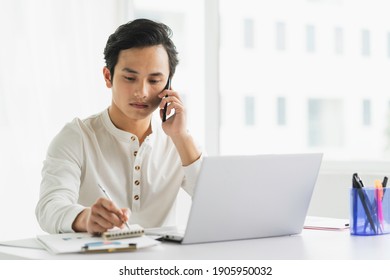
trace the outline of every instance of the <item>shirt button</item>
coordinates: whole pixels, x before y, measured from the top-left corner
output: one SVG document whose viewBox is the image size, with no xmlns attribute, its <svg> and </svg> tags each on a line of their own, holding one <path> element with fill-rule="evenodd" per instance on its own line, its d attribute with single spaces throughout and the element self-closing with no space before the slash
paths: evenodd
<svg viewBox="0 0 390 280">
<path fill-rule="evenodd" d="M 134 151 L 133 155 L 134 153 L 134 156 L 137 156 L 137 151 Z"/>
<path fill-rule="evenodd" d="M 135 195 L 134 198 L 134 200 L 139 200 L 139 196 L 137 195 Z"/>
<path fill-rule="evenodd" d="M 138 186 L 140 183 L 137 179 L 134 183 L 134 184 Z"/>
<path fill-rule="evenodd" d="M 140 166 L 136 165 L 138 166 L 135 166 L 135 170 L 139 171 L 140 170 Z"/>
<path fill-rule="evenodd" d="M 136 140 L 136 137 L 135 136 L 131 136 L 131 140 L 134 141 Z"/>
</svg>

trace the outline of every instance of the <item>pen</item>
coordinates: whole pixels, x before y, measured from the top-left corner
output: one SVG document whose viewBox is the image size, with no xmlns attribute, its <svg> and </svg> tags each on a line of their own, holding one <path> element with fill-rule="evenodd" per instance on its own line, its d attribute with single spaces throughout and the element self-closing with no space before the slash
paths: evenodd
<svg viewBox="0 0 390 280">
<path fill-rule="evenodd" d="M 387 181 L 388 181 L 388 177 L 386 176 L 384 176 L 384 178 L 382 182 L 382 186 L 383 190 L 382 201 L 383 199 L 383 197 L 385 193 L 386 189 Z"/>
<path fill-rule="evenodd" d="M 124 244 L 120 242 L 110 242 L 105 241 L 101 242 L 97 242 L 87 243 L 81 248 L 83 253 L 102 253 L 107 252 L 109 253 L 116 252 L 133 251 L 137 249 L 137 244 L 133 243 Z"/>
<path fill-rule="evenodd" d="M 366 215 L 371 227 L 375 234 L 377 233 L 374 221 L 370 211 L 370 207 L 366 204 L 369 203 L 369 200 L 366 194 L 363 189 L 364 186 L 363 183 L 357 173 L 354 173 L 353 176 L 353 188 L 356 188 L 363 207 Z"/>
<path fill-rule="evenodd" d="M 383 187 L 381 182 L 379 181 L 381 180 L 375 180 L 375 193 L 376 203 L 377 217 L 381 226 L 379 229 L 383 230 L 383 225 L 384 221 L 382 204 L 383 194 Z"/>
<path fill-rule="evenodd" d="M 109 200 L 113 201 L 109 194 L 108 193 L 105 189 L 104 187 L 99 184 L 98 185 L 99 187 L 105 195 Z M 130 226 L 127 221 L 125 223 L 128 229 L 130 229 Z"/>
<path fill-rule="evenodd" d="M 352 191 L 353 207 L 352 211 L 353 217 L 352 216 L 353 222 L 353 232 L 356 233 L 357 233 L 357 227 L 358 217 L 357 219 L 358 213 L 358 193 L 357 188 L 360 187 L 356 185 L 358 184 L 355 177 L 355 174 L 353 174 L 352 179 L 352 186 L 355 191 Z"/>
</svg>

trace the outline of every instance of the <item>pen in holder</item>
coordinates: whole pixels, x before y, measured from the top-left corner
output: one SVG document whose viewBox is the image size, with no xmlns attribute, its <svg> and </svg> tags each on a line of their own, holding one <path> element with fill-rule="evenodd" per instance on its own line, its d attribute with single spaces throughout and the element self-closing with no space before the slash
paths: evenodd
<svg viewBox="0 0 390 280">
<path fill-rule="evenodd" d="M 350 231 L 352 235 L 359 235 L 363 236 L 389 234 L 390 232 L 390 193 L 386 192 L 385 188 L 380 187 L 376 185 L 376 187 L 352 187 L 350 193 Z"/>
</svg>

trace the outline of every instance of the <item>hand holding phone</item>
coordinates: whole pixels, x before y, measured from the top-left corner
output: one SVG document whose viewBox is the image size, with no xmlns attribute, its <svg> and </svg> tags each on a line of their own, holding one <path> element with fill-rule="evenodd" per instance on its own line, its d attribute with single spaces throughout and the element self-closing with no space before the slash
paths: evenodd
<svg viewBox="0 0 390 280">
<path fill-rule="evenodd" d="M 167 115 L 166 117 L 168 103 L 166 103 L 163 109 L 162 123 L 163 122 L 167 121 L 166 120 Z M 167 84 L 164 89 L 165 90 L 170 89 L 171 85 L 171 80 L 172 79 L 168 78 Z M 168 95 L 164 96 L 167 97 L 168 97 Z"/>
</svg>

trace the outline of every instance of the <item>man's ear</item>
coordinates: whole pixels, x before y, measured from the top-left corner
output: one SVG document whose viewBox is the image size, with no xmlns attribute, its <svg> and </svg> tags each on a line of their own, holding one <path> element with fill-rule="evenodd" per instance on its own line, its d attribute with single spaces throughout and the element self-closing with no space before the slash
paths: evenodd
<svg viewBox="0 0 390 280">
<path fill-rule="evenodd" d="M 105 66 L 103 69 L 103 74 L 107 88 L 111 88 L 112 87 L 111 74 L 109 69 Z"/>
</svg>

